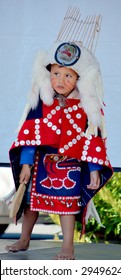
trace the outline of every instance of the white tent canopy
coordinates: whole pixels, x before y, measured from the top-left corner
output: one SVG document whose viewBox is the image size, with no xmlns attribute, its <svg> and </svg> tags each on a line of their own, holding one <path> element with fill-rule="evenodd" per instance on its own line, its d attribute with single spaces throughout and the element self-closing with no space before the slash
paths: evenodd
<svg viewBox="0 0 121 280">
<path fill-rule="evenodd" d="M 105 111 L 108 134 L 108 143 L 107 141 L 108 154 L 113 167 L 121 167 L 121 151 L 120 147 L 121 131 L 121 54 L 121 18 L 120 14 L 121 8 L 121 0 L 98 0 L 61 0 L 61 2 L 56 0 L 47 0 L 43 1 L 37 0 L 23 0 L 19 1 L 15 0 L 0 0 L 0 98 L 0 162 L 9 163 L 8 151 L 16 136 L 15 131 L 23 111 L 31 85 L 31 71 L 33 62 L 38 49 L 48 48 L 56 38 L 66 11 L 69 5 L 79 7 L 83 18 L 89 15 L 101 14 L 103 18 L 102 26 L 95 55 L 96 55 L 100 63 L 103 77 L 105 92 L 104 102 L 106 103 Z"/>
</svg>

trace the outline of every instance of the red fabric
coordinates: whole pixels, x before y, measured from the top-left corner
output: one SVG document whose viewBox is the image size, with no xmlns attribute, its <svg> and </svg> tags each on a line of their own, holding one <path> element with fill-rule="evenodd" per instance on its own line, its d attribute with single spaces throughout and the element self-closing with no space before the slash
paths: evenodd
<svg viewBox="0 0 121 280">
<path fill-rule="evenodd" d="M 81 107 L 79 100 L 68 99 L 67 105 L 63 108 L 58 105 L 58 100 L 54 100 L 54 102 L 51 106 L 47 106 L 43 104 L 43 117 L 39 119 L 33 119 L 25 121 L 19 133 L 16 143 L 13 144 L 12 147 L 13 148 L 26 145 L 35 145 L 33 146 L 48 145 L 54 147 L 58 147 L 58 153 L 62 155 L 66 155 L 73 158 L 76 158 L 83 161 L 92 162 L 107 166 L 111 169 L 111 166 L 106 153 L 105 140 L 103 140 L 99 137 L 91 136 L 91 135 L 87 138 L 84 134 L 86 123 L 86 115 L 84 111 Z"/>
<path fill-rule="evenodd" d="M 56 196 L 55 197 L 53 196 L 41 195 L 40 193 L 37 197 L 34 193 L 32 193 L 31 200 L 32 201 L 31 205 L 31 209 L 35 211 L 40 211 L 40 207 L 42 210 L 42 211 L 50 213 L 67 214 L 75 214 L 80 212 L 80 197 L 60 197 L 60 198 Z M 77 206 L 78 204 L 78 208 Z"/>
</svg>

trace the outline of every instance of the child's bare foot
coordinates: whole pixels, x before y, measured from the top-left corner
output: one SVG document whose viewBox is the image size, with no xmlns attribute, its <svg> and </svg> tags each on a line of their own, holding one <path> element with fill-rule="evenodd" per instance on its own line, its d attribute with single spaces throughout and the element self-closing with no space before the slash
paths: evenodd
<svg viewBox="0 0 121 280">
<path fill-rule="evenodd" d="M 13 253 L 20 251 L 26 251 L 28 249 L 29 245 L 29 241 L 20 239 L 18 241 L 9 246 L 6 246 L 5 249 L 9 252 L 15 252 Z"/>
<path fill-rule="evenodd" d="M 56 255 L 54 259 L 57 260 L 74 260 L 75 259 L 74 254 L 74 252 L 72 250 L 68 249 L 62 249 L 62 251 L 58 254 Z"/>
</svg>

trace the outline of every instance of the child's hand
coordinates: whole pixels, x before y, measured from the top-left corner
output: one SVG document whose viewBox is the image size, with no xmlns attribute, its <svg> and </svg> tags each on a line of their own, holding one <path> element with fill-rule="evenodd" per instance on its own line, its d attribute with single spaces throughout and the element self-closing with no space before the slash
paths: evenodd
<svg viewBox="0 0 121 280">
<path fill-rule="evenodd" d="M 19 178 L 20 178 L 19 181 L 20 184 L 23 183 L 27 184 L 29 181 L 31 175 L 30 168 L 29 164 L 23 164 L 21 172 Z"/>
<path fill-rule="evenodd" d="M 90 172 L 90 183 L 91 184 L 87 185 L 88 190 L 89 189 L 95 190 L 99 188 L 100 184 L 100 178 L 99 171 L 95 170 L 95 171 Z"/>
</svg>

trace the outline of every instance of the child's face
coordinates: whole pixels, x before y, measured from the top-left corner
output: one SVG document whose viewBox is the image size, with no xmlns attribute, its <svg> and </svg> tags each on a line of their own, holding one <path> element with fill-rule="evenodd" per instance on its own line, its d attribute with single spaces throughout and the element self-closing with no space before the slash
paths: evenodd
<svg viewBox="0 0 121 280">
<path fill-rule="evenodd" d="M 76 72 L 70 68 L 59 66 L 58 64 L 54 64 L 51 66 L 50 77 L 52 86 L 55 91 L 59 94 L 61 94 L 66 97 L 76 86 L 76 84 L 78 76 Z"/>
</svg>

